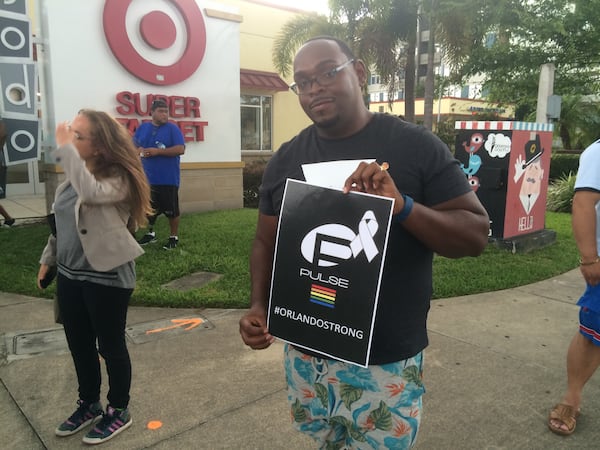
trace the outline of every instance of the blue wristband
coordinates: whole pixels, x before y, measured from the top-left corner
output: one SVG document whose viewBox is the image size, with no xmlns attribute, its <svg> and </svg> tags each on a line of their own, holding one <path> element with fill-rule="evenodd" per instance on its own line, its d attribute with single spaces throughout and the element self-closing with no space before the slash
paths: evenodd
<svg viewBox="0 0 600 450">
<path fill-rule="evenodd" d="M 402 209 L 395 217 L 395 221 L 401 223 L 406 220 L 412 211 L 414 205 L 414 201 L 413 200 L 410 196 L 403 194 L 401 194 L 402 197 L 404 201 L 404 205 Z"/>
</svg>

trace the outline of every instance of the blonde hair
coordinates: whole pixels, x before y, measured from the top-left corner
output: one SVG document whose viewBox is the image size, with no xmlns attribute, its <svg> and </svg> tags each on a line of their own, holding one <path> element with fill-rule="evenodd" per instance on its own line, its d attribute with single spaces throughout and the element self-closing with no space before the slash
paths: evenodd
<svg viewBox="0 0 600 450">
<path fill-rule="evenodd" d="M 130 219 L 127 227 L 133 232 L 147 223 L 147 216 L 152 215 L 150 188 L 137 151 L 126 128 L 105 112 L 88 109 L 81 109 L 78 114 L 85 116 L 89 120 L 92 146 L 98 153 L 90 168 L 94 176 L 100 179 L 120 175 L 126 176 L 129 186 L 129 193 Z"/>
</svg>

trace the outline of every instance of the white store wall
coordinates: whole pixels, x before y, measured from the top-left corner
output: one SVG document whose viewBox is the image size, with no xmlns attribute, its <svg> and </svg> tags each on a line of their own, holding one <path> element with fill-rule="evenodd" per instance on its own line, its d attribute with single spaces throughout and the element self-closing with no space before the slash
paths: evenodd
<svg viewBox="0 0 600 450">
<path fill-rule="evenodd" d="M 200 117 L 192 116 L 175 118 L 179 122 L 187 122 L 188 141 L 182 163 L 205 162 L 236 162 L 241 161 L 239 125 L 240 121 L 239 42 L 239 22 L 227 19 L 238 12 L 233 7 L 197 0 L 87 0 L 83 1 L 61 0 L 39 0 L 43 43 L 38 54 L 38 62 L 43 81 L 41 88 L 42 114 L 47 133 L 43 143 L 52 147 L 54 140 L 53 131 L 58 121 L 69 120 L 82 108 L 100 109 L 124 120 L 144 120 L 150 116 L 134 113 L 120 114 L 117 108 L 123 105 L 116 99 L 119 92 L 137 93 L 142 101 L 142 110 L 146 109 L 146 97 L 157 94 L 199 100 Z M 107 20 L 113 28 L 121 28 L 137 54 L 150 65 L 168 66 L 181 64 L 188 46 L 188 30 L 198 30 L 197 14 L 200 13 L 206 29 L 205 53 L 198 68 L 187 78 L 173 84 L 154 84 L 139 78 L 122 65 L 109 46 L 102 16 L 107 11 Z M 150 44 L 153 33 L 160 33 L 161 29 L 143 28 L 144 18 L 152 13 L 166 24 L 175 26 L 175 39 L 168 48 L 153 48 Z M 197 51 L 184 58 L 197 58 Z M 126 9 L 125 17 L 120 13 Z"/>
</svg>

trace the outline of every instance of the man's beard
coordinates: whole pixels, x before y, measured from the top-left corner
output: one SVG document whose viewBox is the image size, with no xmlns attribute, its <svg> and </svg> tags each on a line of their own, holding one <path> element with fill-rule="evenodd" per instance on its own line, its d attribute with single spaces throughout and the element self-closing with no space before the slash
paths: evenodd
<svg viewBox="0 0 600 450">
<path fill-rule="evenodd" d="M 313 119 L 313 123 L 317 128 L 328 129 L 334 128 L 339 122 L 340 119 L 339 116 L 336 116 L 330 119 L 319 121 Z"/>
</svg>

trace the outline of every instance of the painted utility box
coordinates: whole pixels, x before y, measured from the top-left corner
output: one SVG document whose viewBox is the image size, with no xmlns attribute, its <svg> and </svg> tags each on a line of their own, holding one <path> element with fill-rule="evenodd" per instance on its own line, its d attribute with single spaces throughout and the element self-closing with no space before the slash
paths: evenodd
<svg viewBox="0 0 600 450">
<path fill-rule="evenodd" d="M 526 235 L 544 229 L 549 170 L 550 166 L 553 129 L 553 124 L 503 121 L 457 121 L 454 126 L 457 131 L 455 154 L 474 191 L 486 209 L 490 218 L 490 237 L 500 239 L 508 239 Z"/>
</svg>

